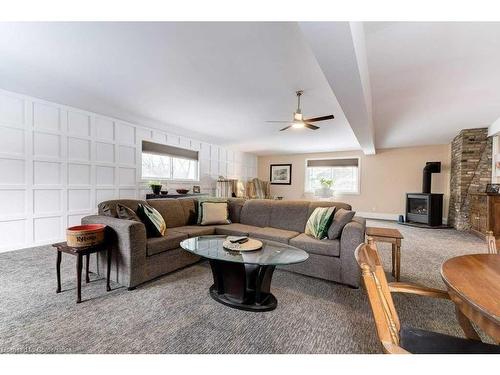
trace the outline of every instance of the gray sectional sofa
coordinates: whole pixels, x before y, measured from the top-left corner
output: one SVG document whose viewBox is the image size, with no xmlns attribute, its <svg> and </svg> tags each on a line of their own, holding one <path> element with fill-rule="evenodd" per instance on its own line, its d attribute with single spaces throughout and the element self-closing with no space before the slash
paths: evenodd
<svg viewBox="0 0 500 375">
<path fill-rule="evenodd" d="M 108 226 L 108 234 L 115 245 L 112 263 L 112 279 L 125 286 L 131 288 L 162 275 L 197 262 L 200 258 L 180 248 L 180 242 L 189 237 L 218 234 L 227 235 L 244 235 L 286 243 L 309 252 L 309 258 L 306 262 L 281 268 L 310 276 L 346 284 L 353 287 L 359 287 L 360 272 L 354 257 L 354 252 L 358 245 L 365 241 L 365 222 L 363 218 L 355 217 L 344 228 L 339 239 L 333 240 L 318 240 L 310 237 L 303 233 L 309 216 L 316 207 L 333 206 L 350 210 L 352 206 L 339 202 L 311 201 L 292 201 L 229 199 L 229 215 L 232 223 L 225 225 L 203 226 L 197 225 L 197 199 L 157 199 L 147 200 L 148 204 L 158 210 L 164 218 L 168 229 L 165 237 L 147 238 L 145 227 L 141 222 L 120 219 L 102 215 L 102 205 L 120 203 L 135 211 L 138 204 L 146 201 L 136 200 L 118 200 L 102 202 L 99 206 L 99 214 L 85 217 L 81 220 L 83 224 L 100 223 Z M 99 259 L 98 266 L 101 271 L 105 263 L 104 259 Z"/>
</svg>

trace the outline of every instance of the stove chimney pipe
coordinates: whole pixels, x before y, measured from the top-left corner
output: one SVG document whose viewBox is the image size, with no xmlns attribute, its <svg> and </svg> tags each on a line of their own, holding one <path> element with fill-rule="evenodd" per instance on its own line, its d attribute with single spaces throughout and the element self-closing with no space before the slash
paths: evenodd
<svg viewBox="0 0 500 375">
<path fill-rule="evenodd" d="M 422 193 L 430 194 L 431 192 L 432 173 L 440 173 L 441 171 L 441 162 L 426 162 L 426 165 L 423 170 L 423 174 Z"/>
</svg>

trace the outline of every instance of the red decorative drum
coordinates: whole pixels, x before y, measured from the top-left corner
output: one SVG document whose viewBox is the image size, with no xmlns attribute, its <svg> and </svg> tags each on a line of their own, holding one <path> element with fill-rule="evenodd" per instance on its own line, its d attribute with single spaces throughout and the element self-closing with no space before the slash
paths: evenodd
<svg viewBox="0 0 500 375">
<path fill-rule="evenodd" d="M 104 241 L 104 232 L 106 225 L 100 224 L 89 224 L 85 225 L 74 226 L 67 228 L 66 232 L 67 240 L 67 245 L 71 247 L 85 247 L 92 246 L 100 244 Z"/>
</svg>

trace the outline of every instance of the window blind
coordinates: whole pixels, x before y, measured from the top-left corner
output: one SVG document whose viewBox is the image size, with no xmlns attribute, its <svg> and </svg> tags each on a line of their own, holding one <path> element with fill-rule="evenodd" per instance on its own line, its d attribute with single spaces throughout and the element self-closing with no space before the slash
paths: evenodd
<svg viewBox="0 0 500 375">
<path fill-rule="evenodd" d="M 343 159 L 333 159 L 311 160 L 307 160 L 307 167 L 358 167 L 359 160 L 356 158 L 347 158 Z"/>
<path fill-rule="evenodd" d="M 165 155 L 175 157 L 198 161 L 198 151 L 195 151 L 181 148 L 172 146 L 155 143 L 147 141 L 142 141 L 142 152 L 150 153 L 154 154 Z"/>
</svg>

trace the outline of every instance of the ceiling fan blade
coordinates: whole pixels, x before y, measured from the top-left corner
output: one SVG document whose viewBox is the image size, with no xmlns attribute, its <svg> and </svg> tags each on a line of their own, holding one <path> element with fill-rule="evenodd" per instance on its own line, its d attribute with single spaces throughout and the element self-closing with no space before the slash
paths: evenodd
<svg viewBox="0 0 500 375">
<path fill-rule="evenodd" d="M 314 122 L 327 120 L 334 119 L 334 116 L 332 115 L 326 115 L 328 116 L 323 116 L 309 119 L 305 119 L 304 121 L 309 122 Z"/>
<path fill-rule="evenodd" d="M 290 121 L 266 121 L 266 123 L 290 123 Z"/>
<path fill-rule="evenodd" d="M 308 123 L 304 123 L 304 126 L 309 129 L 314 130 L 320 129 L 319 128 L 319 127 Z"/>
<path fill-rule="evenodd" d="M 288 129 L 292 126 L 290 125 L 286 127 L 285 127 L 279 130 L 282 131 L 283 131 Z"/>
</svg>

